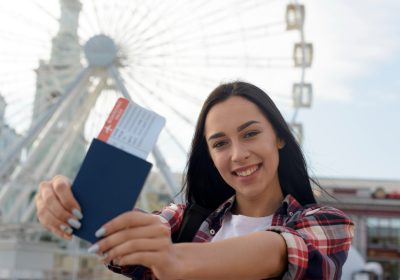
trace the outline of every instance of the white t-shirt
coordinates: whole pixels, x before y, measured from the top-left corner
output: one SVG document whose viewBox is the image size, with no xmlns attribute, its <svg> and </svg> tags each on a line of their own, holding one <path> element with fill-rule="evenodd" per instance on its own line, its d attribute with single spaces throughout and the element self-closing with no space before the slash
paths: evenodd
<svg viewBox="0 0 400 280">
<path fill-rule="evenodd" d="M 267 227 L 271 226 L 272 222 L 273 215 L 262 217 L 252 217 L 241 215 L 235 215 L 228 213 L 224 219 L 222 225 L 220 229 L 213 238 L 212 241 L 223 240 L 232 237 L 236 237 L 246 235 L 246 234 L 258 231 L 264 231 Z"/>
</svg>

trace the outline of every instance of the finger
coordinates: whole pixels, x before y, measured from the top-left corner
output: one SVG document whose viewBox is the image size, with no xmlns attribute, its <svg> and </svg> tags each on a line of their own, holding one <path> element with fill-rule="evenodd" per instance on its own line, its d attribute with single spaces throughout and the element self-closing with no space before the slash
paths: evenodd
<svg viewBox="0 0 400 280">
<path fill-rule="evenodd" d="M 38 218 L 41 223 L 48 229 L 57 235 L 65 239 L 71 239 L 72 237 L 72 228 L 68 225 L 57 219 L 47 208 L 43 208 L 39 214 L 38 212 Z M 38 202 L 39 204 L 41 203 L 40 198 Z"/>
<path fill-rule="evenodd" d="M 161 220 L 160 220 L 159 216 L 141 212 L 133 210 L 133 211 L 126 212 L 120 215 L 103 225 L 96 233 L 97 237 L 107 236 L 124 229 L 130 227 L 137 227 L 146 226 L 152 224 L 161 224 Z"/>
<path fill-rule="evenodd" d="M 39 194 L 37 198 L 40 199 L 37 204 L 38 213 L 38 217 L 40 217 L 40 213 L 45 209 L 49 211 L 59 220 L 65 223 L 70 219 L 77 219 L 69 210 L 64 208 L 56 194 L 52 186 L 51 182 L 42 182 L 40 185 L 40 190 Z"/>
<path fill-rule="evenodd" d="M 142 239 L 130 240 L 122 243 L 106 253 L 106 257 L 103 260 L 107 262 L 111 261 L 115 259 L 121 259 L 125 256 L 133 253 L 140 252 L 158 252 L 162 251 L 167 250 L 171 243 L 170 239 L 164 238 L 159 238 L 155 239 Z"/>
<path fill-rule="evenodd" d="M 97 243 L 99 252 L 107 252 L 116 247 L 122 244 L 128 240 L 134 240 L 135 242 L 139 239 L 148 239 L 165 238 L 166 240 L 170 240 L 170 228 L 165 225 L 161 224 L 151 224 L 153 225 L 125 229 L 108 236 Z"/>
<path fill-rule="evenodd" d="M 52 183 L 53 181 L 53 188 L 56 195 L 58 199 L 61 203 L 64 208 L 74 214 L 78 219 L 82 218 L 80 205 L 79 204 L 74 197 L 71 188 L 71 184 L 68 178 L 64 176 L 58 175 L 53 178 Z M 73 210 L 76 209 L 75 211 Z"/>
<path fill-rule="evenodd" d="M 73 230 L 70 227 L 70 225 L 76 228 L 80 227 L 79 221 L 70 213 L 65 210 L 60 203 L 54 193 L 50 182 L 42 182 L 40 185 L 40 190 L 35 197 L 35 201 L 37 209 L 37 217 L 41 224 L 47 228 L 60 235 L 60 227 L 61 231 L 67 233 L 69 238 Z"/>
</svg>

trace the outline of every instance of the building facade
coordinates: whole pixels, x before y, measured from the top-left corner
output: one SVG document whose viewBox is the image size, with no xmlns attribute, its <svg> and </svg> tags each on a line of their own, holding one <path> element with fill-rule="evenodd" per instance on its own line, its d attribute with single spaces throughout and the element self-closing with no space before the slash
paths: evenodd
<svg viewBox="0 0 400 280">
<path fill-rule="evenodd" d="M 353 242 L 353 246 L 360 252 L 364 259 L 370 262 L 378 262 L 382 265 L 384 273 L 383 279 L 391 279 L 395 280 L 400 279 L 400 181 L 378 180 L 333 179 L 324 178 L 319 181 L 324 190 L 319 197 L 320 202 L 324 204 L 333 206 L 342 210 L 351 217 L 355 224 L 355 234 Z"/>
</svg>

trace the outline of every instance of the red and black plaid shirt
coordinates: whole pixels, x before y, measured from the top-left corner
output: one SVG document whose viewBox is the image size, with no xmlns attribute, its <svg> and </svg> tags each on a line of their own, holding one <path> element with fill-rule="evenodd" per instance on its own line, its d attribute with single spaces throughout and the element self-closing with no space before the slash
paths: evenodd
<svg viewBox="0 0 400 280">
<path fill-rule="evenodd" d="M 353 235 L 353 223 L 343 212 L 337 209 L 316 204 L 302 207 L 293 196 L 287 195 L 281 206 L 274 214 L 271 226 L 267 226 L 265 230 L 278 232 L 286 241 L 288 257 L 288 267 L 281 279 L 340 279 L 342 267 L 347 257 Z M 232 207 L 235 197 L 233 196 L 223 204 L 204 221 L 192 242 L 209 242 L 221 227 L 223 219 Z M 182 221 L 185 205 L 171 204 L 158 213 L 168 221 L 172 233 L 178 230 Z M 150 270 L 141 266 L 133 266 L 119 267 L 110 265 L 109 268 L 114 271 L 137 280 L 155 279 Z"/>
</svg>

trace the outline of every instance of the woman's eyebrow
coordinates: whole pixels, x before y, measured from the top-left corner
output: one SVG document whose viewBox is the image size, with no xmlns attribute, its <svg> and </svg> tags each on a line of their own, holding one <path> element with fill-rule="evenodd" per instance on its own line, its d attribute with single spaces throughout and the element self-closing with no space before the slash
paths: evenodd
<svg viewBox="0 0 400 280">
<path fill-rule="evenodd" d="M 219 133 L 212 134 L 208 139 L 208 141 L 212 140 L 213 139 L 219 138 L 225 136 L 225 133 L 221 132 L 217 132 Z"/>
<path fill-rule="evenodd" d="M 259 121 L 251 120 L 249 121 L 248 121 L 238 127 L 237 130 L 239 132 L 243 130 L 249 126 L 255 123 L 259 123 Z"/>
<path fill-rule="evenodd" d="M 243 130 L 249 126 L 255 123 L 259 123 L 259 121 L 251 120 L 249 121 L 248 121 L 238 127 L 237 130 L 239 132 Z M 226 134 L 222 132 L 218 132 L 214 134 L 212 134 L 209 138 L 208 136 L 208 141 L 212 140 L 217 138 L 224 137 Z"/>
</svg>

